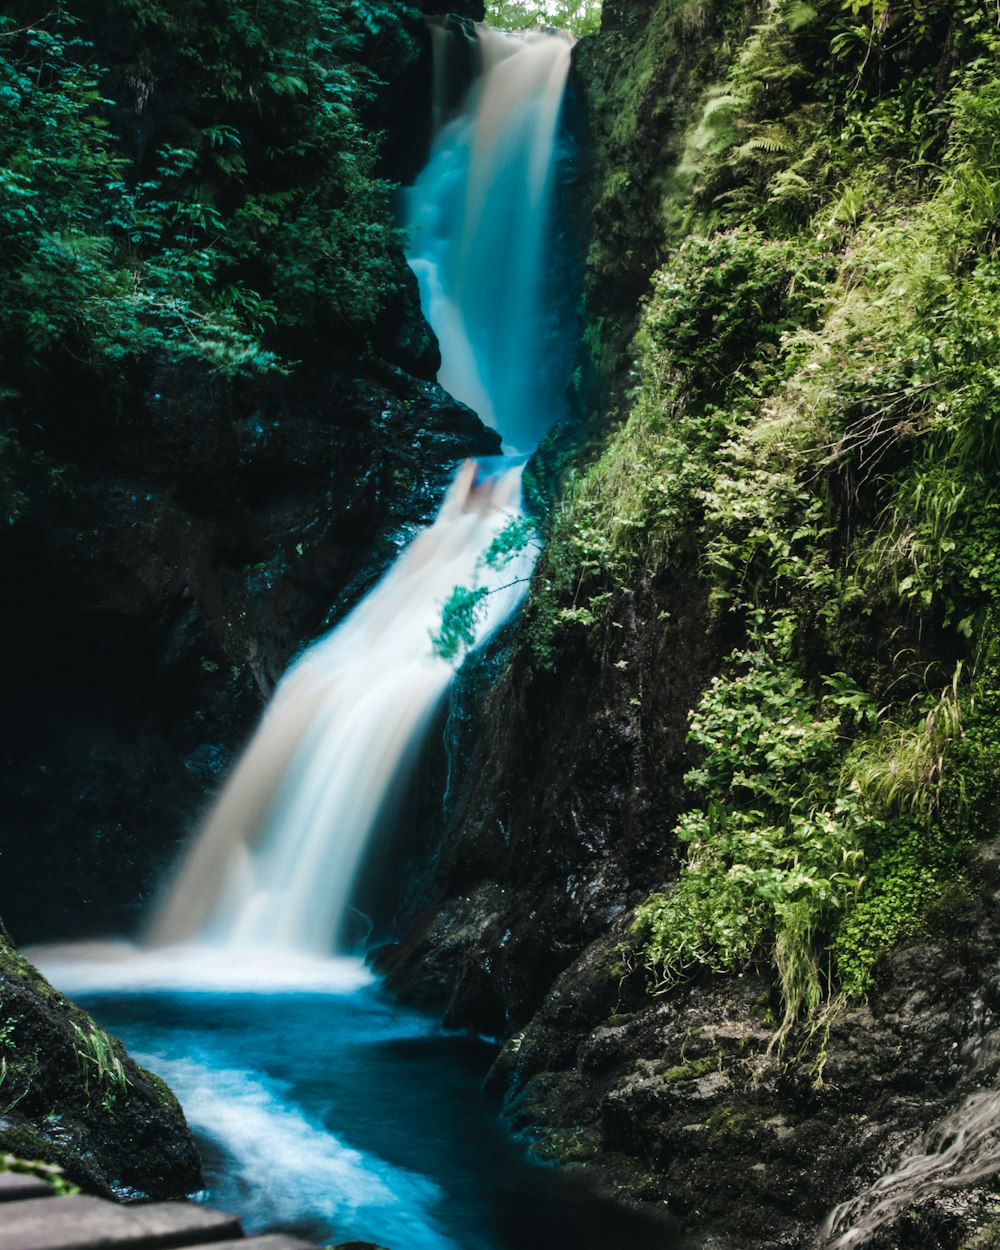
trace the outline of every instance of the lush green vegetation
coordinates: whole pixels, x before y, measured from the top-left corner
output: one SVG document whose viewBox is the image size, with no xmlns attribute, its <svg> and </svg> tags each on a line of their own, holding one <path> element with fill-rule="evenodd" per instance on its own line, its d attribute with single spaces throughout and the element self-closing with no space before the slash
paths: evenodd
<svg viewBox="0 0 1000 1250">
<path fill-rule="evenodd" d="M 752 22 L 739 4 L 702 5 L 701 23 L 729 33 L 714 67 L 682 50 L 673 70 L 689 110 L 672 121 L 672 164 L 653 187 L 621 187 L 613 167 L 598 195 L 599 214 L 613 202 L 623 223 L 645 210 L 651 271 L 618 426 L 569 486 L 555 516 L 527 622 L 537 663 L 551 665 L 584 640 L 615 662 L 619 619 L 642 603 L 671 613 L 670 570 L 700 569 L 725 658 L 689 720 L 696 765 L 686 777 L 689 799 L 666 845 L 677 849 L 676 879 L 637 910 L 637 934 L 654 988 L 666 989 L 699 967 L 725 971 L 773 960 L 784 993 L 784 1029 L 833 994 L 864 995 L 881 954 L 917 930 L 929 903 L 962 883 L 962 862 L 977 839 L 1000 833 L 993 793 L 996 757 L 1000 408 L 1000 42 L 995 5 L 768 0 Z M 608 151 L 638 146 L 644 93 L 663 86 L 640 48 L 633 67 L 614 66 L 599 88 L 623 106 L 603 138 Z M 601 368 L 616 368 L 629 313 L 590 325 L 590 341 Z M 591 298 L 614 268 L 613 242 L 599 236 L 591 255 Z M 691 24 L 690 7 L 664 2 L 649 28 Z"/>
<path fill-rule="evenodd" d="M 485 613 L 490 595 L 528 581 L 527 575 L 508 568 L 516 557 L 528 547 L 538 548 L 540 544 L 536 523 L 531 517 L 512 514 L 477 561 L 471 584 L 456 585 L 442 605 L 441 621 L 431 640 L 435 655 L 452 662 L 460 661 L 475 644 L 479 625 Z M 501 578 L 491 577 L 489 573 L 501 573 Z"/>
<path fill-rule="evenodd" d="M 579 37 L 595 33 L 600 27 L 601 0 L 543 0 L 539 4 L 529 0 L 490 0 L 486 6 L 486 19 L 489 24 L 499 29 L 512 30 L 527 29 L 537 26 L 551 26 L 567 30 Z"/>
<path fill-rule="evenodd" d="M 178 6 L 149 0 L 96 0 L 41 6 L 23 0 L 0 19 L 0 101 L 6 122 L 0 134 L 0 219 L 4 224 L 5 265 L 0 280 L 0 399 L 13 414 L 26 377 L 63 354 L 101 373 L 147 357 L 196 359 L 225 374 L 285 368 L 314 339 L 360 347 L 399 284 L 399 255 L 389 209 L 389 186 L 376 175 L 377 139 L 360 119 L 376 91 L 378 49 L 400 37 L 399 13 L 362 0 L 187 0 Z M 16 514 L 19 443 L 13 415 L 0 422 L 7 513 Z"/>
<path fill-rule="evenodd" d="M 358 63 L 359 50 L 386 18 L 372 5 L 303 0 L 293 3 L 160 5 L 151 0 L 109 0 L 96 6 L 69 4 L 0 20 L 0 94 L 9 120 L 2 137 L 0 195 L 7 242 L 0 333 L 4 354 L 37 353 L 57 345 L 110 360 L 151 349 L 202 356 L 224 370 L 273 367 L 277 358 L 264 341 L 271 324 L 302 325 L 322 311 L 346 326 L 369 326 L 394 282 L 386 186 L 374 177 L 375 144 L 356 116 L 374 80 Z M 110 24 L 117 34 L 116 65 L 102 64 L 94 33 Z M 129 129 L 143 132 L 138 151 L 125 141 Z M 160 105 L 160 95 L 170 95 L 169 112 Z"/>
</svg>

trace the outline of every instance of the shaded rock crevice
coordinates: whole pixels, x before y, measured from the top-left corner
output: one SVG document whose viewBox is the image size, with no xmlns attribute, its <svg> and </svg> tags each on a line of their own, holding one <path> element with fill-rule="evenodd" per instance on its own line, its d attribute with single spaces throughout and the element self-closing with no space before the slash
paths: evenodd
<svg viewBox="0 0 1000 1250">
<path fill-rule="evenodd" d="M 461 681 L 451 703 L 469 762 L 464 777 L 454 777 L 444 831 L 432 863 L 409 901 L 414 926 L 400 945 L 380 951 L 378 959 L 396 990 L 444 1013 L 448 1023 L 505 1038 L 526 1025 L 558 975 L 601 933 L 649 891 L 674 860 L 668 834 L 683 799 L 682 778 L 690 764 L 685 712 L 704 681 L 713 646 L 703 587 L 693 579 L 638 590 L 626 616 L 609 635 L 604 653 L 563 655 L 553 671 L 538 666 L 527 650 L 516 652 L 483 702 L 481 717 L 461 711 L 470 688 Z M 691 613 L 672 618 L 653 609 L 664 592 L 688 602 Z M 482 661 L 465 679 L 473 685 L 490 677 L 491 663 Z"/>
<path fill-rule="evenodd" d="M 107 421 L 90 429 L 88 447 L 66 452 L 58 490 L 38 489 L 6 543 L 12 603 L 0 629 L 7 655 L 19 657 L 6 688 L 2 754 L 8 769 L 4 879 L 0 907 L 19 942 L 131 928 L 130 913 L 144 906 L 153 883 L 293 654 L 349 610 L 418 527 L 430 521 L 458 461 L 466 455 L 494 453 L 499 439 L 433 383 L 376 360 L 355 374 L 313 366 L 287 378 L 234 386 L 188 370 L 163 368 L 136 389 L 107 391 L 95 404 Z"/>
</svg>

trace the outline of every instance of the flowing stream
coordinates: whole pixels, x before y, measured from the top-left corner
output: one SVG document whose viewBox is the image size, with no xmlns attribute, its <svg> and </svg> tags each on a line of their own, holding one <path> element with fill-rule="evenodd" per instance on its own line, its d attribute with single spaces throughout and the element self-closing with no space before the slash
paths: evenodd
<svg viewBox="0 0 1000 1250">
<path fill-rule="evenodd" d="M 404 200 L 412 266 L 442 349 L 441 383 L 502 433 L 506 457 L 461 466 L 435 522 L 413 540 L 377 586 L 334 630 L 305 651 L 284 676 L 254 736 L 164 893 L 141 944 L 95 943 L 33 952 L 53 982 L 82 1002 L 175 1089 L 203 1148 L 208 1201 L 240 1214 L 248 1231 L 283 1227 L 324 1242 L 363 1238 L 400 1250 L 533 1250 L 559 1243 L 586 1250 L 615 1245 L 664 1250 L 663 1226 L 622 1211 L 525 1159 L 479 1091 L 494 1045 L 454 1034 L 388 1001 L 350 942 L 351 891 L 370 840 L 410 773 L 455 671 L 430 645 L 445 599 L 456 584 L 490 589 L 475 634 L 479 644 L 516 609 L 533 559 L 526 551 L 494 570 L 483 555 L 510 519 L 519 517 L 522 464 L 558 412 L 553 389 L 544 385 L 545 275 L 555 144 L 572 39 L 558 33 L 505 34 L 484 28 L 435 26 L 436 132 L 427 166 Z M 453 39 L 472 40 L 478 69 L 459 102 L 447 100 Z"/>
</svg>

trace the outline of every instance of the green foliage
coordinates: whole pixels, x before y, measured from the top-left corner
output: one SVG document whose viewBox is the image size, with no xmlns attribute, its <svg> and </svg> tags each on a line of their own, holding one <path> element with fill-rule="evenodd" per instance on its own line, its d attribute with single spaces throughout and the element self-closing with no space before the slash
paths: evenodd
<svg viewBox="0 0 1000 1250">
<path fill-rule="evenodd" d="M 441 606 L 441 624 L 432 637 L 433 650 L 440 658 L 451 661 L 457 659 L 473 646 L 477 621 L 490 590 L 484 586 L 456 586 Z"/>
<path fill-rule="evenodd" d="M 713 679 L 691 720 L 691 737 L 706 754 L 685 780 L 706 806 L 684 812 L 675 833 L 688 852 L 673 890 L 651 896 L 635 913 L 655 991 L 668 989 L 696 966 L 734 972 L 772 950 L 786 1005 L 779 1040 L 799 1017 L 816 1009 L 824 996 L 819 951 L 828 944 L 843 992 L 858 997 L 872 986 L 875 961 L 887 949 L 917 931 L 926 908 L 957 875 L 970 842 L 960 822 L 966 789 L 961 769 L 953 766 L 962 737 L 957 674 L 946 690 L 927 698 L 912 727 L 880 723 L 871 700 L 842 673 L 827 680 L 824 697 L 814 699 L 790 655 L 794 623 L 786 617 L 766 636 L 752 635 L 757 648 L 730 656 L 726 676 Z M 853 749 L 844 754 L 849 731 L 858 735 Z"/>
<path fill-rule="evenodd" d="M 658 154 L 661 172 L 641 186 L 630 183 L 658 119 L 647 110 L 606 137 L 609 152 L 619 140 L 633 171 L 609 170 L 597 211 L 627 222 L 653 213 L 658 252 L 633 349 L 635 366 L 622 420 L 559 504 L 528 612 L 537 663 L 556 665 L 571 643 L 608 651 L 628 611 L 644 630 L 685 609 L 671 597 L 676 574 L 700 576 L 727 657 L 690 716 L 691 746 L 700 754 L 664 848 L 664 887 L 635 913 L 651 986 L 663 990 L 700 967 L 722 972 L 771 961 L 786 1004 L 779 1037 L 830 993 L 865 994 L 883 952 L 917 934 L 930 905 L 958 882 L 974 839 L 1000 835 L 997 628 L 1000 547 L 998 407 L 1000 54 L 995 7 L 977 1 L 834 5 L 771 0 L 743 27 L 735 4 L 715 13 L 730 39 L 714 78 L 699 82 L 687 49 L 677 52 L 687 112 Z M 606 99 L 646 101 L 660 81 L 639 40 L 634 66 L 620 66 Z M 592 252 L 592 289 L 614 304 L 599 280 L 616 247 L 614 223 Z M 648 29 L 678 35 L 679 7 L 664 2 L 650 16 Z M 606 322 L 588 328 L 596 355 L 608 364 Z M 614 272 L 635 276 L 627 255 Z"/>
<path fill-rule="evenodd" d="M 529 0 L 489 0 L 486 6 L 486 23 L 499 29 L 510 30 L 528 29 L 539 26 L 549 26 L 568 30 L 578 38 L 596 33 L 600 26 L 601 0 L 542 0 L 541 4 Z"/>
<path fill-rule="evenodd" d="M 50 1185 L 54 1195 L 63 1196 L 78 1194 L 81 1189 L 66 1178 L 63 1168 L 58 1165 L 37 1160 L 23 1159 L 7 1153 L 0 1153 L 0 1172 L 10 1172 L 35 1176 L 45 1181 Z"/>
<path fill-rule="evenodd" d="M 216 258 L 206 244 L 214 225 L 209 215 L 199 218 L 196 204 L 173 205 L 150 198 L 159 183 L 129 189 L 125 182 L 127 162 L 118 150 L 105 115 L 108 105 L 99 92 L 100 70 L 91 66 L 92 46 L 75 33 L 80 23 L 61 13 L 50 30 L 40 27 L 18 29 L 11 18 L 0 23 L 0 94 L 12 120 L 0 141 L 0 208 L 7 230 L 8 249 L 0 300 L 3 308 L 0 341 L 5 355 L 36 354 L 60 346 L 109 359 L 154 348 L 204 356 L 226 369 L 253 358 L 258 348 L 238 317 L 212 316 L 210 298 Z M 182 154 L 168 152 L 161 173 L 167 181 L 186 172 Z"/>
<path fill-rule="evenodd" d="M 823 292 L 822 279 L 829 264 L 820 253 L 812 257 L 804 247 L 766 238 L 750 228 L 685 239 L 662 269 L 653 275 L 647 309 L 641 326 L 640 347 L 665 353 L 688 402 L 729 404 L 754 387 L 765 361 L 777 353 L 782 336 L 814 320 L 816 298 Z"/>
<path fill-rule="evenodd" d="M 950 684 L 935 698 L 930 699 L 925 714 L 914 724 L 901 726 L 884 722 L 878 735 L 860 742 L 850 762 L 852 785 L 862 794 L 887 813 L 920 820 L 928 827 L 940 810 L 947 774 L 947 754 L 963 734 L 959 684 L 962 666 L 960 661 Z M 959 778 L 959 802 L 962 788 Z"/>
<path fill-rule="evenodd" d="M 757 497 L 741 482 L 730 489 L 717 467 L 742 429 L 762 388 L 785 375 L 799 351 L 791 333 L 816 323 L 828 259 L 822 252 L 769 240 L 752 228 L 686 241 L 653 280 L 637 337 L 637 381 L 631 413 L 606 450 L 568 490 L 557 512 L 529 610 L 528 631 L 539 663 L 550 663 L 560 634 L 576 627 L 590 628 L 601 621 L 607 605 L 630 593 L 643 572 L 690 548 L 699 519 L 706 511 L 726 539 L 728 555 L 711 548 L 713 562 L 728 562 L 736 519 Z M 783 478 L 773 486 L 813 511 L 793 531 L 797 545 L 804 546 L 812 527 L 822 529 L 822 517 L 799 486 Z M 774 560 L 796 558 L 786 548 Z M 748 548 L 764 541 L 748 534 Z"/>
<path fill-rule="evenodd" d="M 685 811 L 674 833 L 687 850 L 678 883 L 670 892 L 654 895 L 636 910 L 636 928 L 644 934 L 644 951 L 656 991 L 669 988 L 695 965 L 731 972 L 762 956 L 766 942 L 772 942 L 786 1006 L 784 1029 L 802 1012 L 817 1007 L 823 992 L 813 940 L 854 897 L 861 883 L 862 850 L 872 822 L 863 806 L 841 788 L 842 729 L 873 719 L 872 703 L 841 674 L 819 700 L 810 690 L 792 654 L 793 621 L 781 618 L 751 633 L 751 648 L 729 656 L 724 675 L 713 679 L 691 719 L 691 739 L 703 750 L 703 761 L 684 778 L 704 806 Z"/>
<path fill-rule="evenodd" d="M 706 88 L 724 74 L 758 5 L 752 0 L 705 4 L 665 0 L 642 10 L 626 8 L 616 12 L 617 22 L 597 40 L 586 42 L 576 51 L 587 96 L 587 114 L 593 121 L 592 141 L 595 149 L 594 230 L 587 261 L 588 295 L 601 312 L 586 327 L 585 338 L 593 368 L 607 375 L 628 367 L 628 344 L 635 327 L 636 306 L 652 274 L 666 258 L 667 248 L 687 234 L 689 193 L 678 173 L 690 113 Z"/>
<path fill-rule="evenodd" d="M 91 1081 L 94 1081 L 101 1096 L 102 1105 L 107 1113 L 111 1114 L 118 1093 L 124 1091 L 128 1083 L 123 1061 L 121 1044 L 108 1036 L 105 1032 L 96 1026 L 86 1029 L 75 1023 L 73 1029 L 77 1039 L 76 1048 L 78 1069 L 83 1081 L 87 1099 L 91 1097 Z"/>
<path fill-rule="evenodd" d="M 947 826 L 928 829 L 925 825 L 896 821 L 887 823 L 882 841 L 885 849 L 879 853 L 877 844 L 871 848 L 864 884 L 855 905 L 847 912 L 829 940 L 843 990 L 851 998 L 861 998 L 874 985 L 874 968 L 880 956 L 919 929 L 928 906 L 939 898 L 945 884 L 957 878 L 969 843 L 955 837 Z"/>
<path fill-rule="evenodd" d="M 528 516 L 511 514 L 497 532 L 489 545 L 477 560 L 472 585 L 456 585 L 442 604 L 440 626 L 431 634 L 432 651 L 441 658 L 453 662 L 462 658 L 475 643 L 477 625 L 486 609 L 489 596 L 528 581 L 528 574 L 519 574 L 501 583 L 499 579 L 489 577 L 490 573 L 501 572 L 533 547 L 537 549 L 539 540 L 535 522 Z"/>
<path fill-rule="evenodd" d="M 304 326 L 321 314 L 347 327 L 369 327 L 396 284 L 387 187 L 374 176 L 375 145 L 356 117 L 372 83 L 351 61 L 362 38 L 366 6 L 311 0 L 184 4 L 180 9 L 129 0 L 105 0 L 100 15 L 123 29 L 124 63 L 111 69 L 96 62 L 92 26 L 62 5 L 36 23 L 0 18 L 0 97 L 8 122 L 0 136 L 0 212 L 5 222 L 5 264 L 0 286 L 0 352 L 10 361 L 58 348 L 100 363 L 151 351 L 197 356 L 225 372 L 274 368 L 279 358 L 265 342 L 270 325 Z M 139 166 L 124 151 L 125 101 L 109 98 L 124 78 L 134 94 L 130 110 L 142 116 L 161 91 L 181 91 L 186 106 L 173 111 Z"/>
<path fill-rule="evenodd" d="M 805 4 L 771 3 L 765 6 L 761 21 L 753 28 L 734 56 L 724 83 L 713 85 L 706 91 L 696 123 L 687 132 L 674 191 L 717 221 L 797 221 L 814 208 L 829 173 L 831 156 L 828 145 L 824 148 L 814 103 L 800 104 L 801 87 L 810 74 L 800 54 L 798 36 L 807 38 L 809 25 L 817 18 L 816 10 Z M 689 213 L 685 209 L 678 219 L 687 222 Z"/>
</svg>

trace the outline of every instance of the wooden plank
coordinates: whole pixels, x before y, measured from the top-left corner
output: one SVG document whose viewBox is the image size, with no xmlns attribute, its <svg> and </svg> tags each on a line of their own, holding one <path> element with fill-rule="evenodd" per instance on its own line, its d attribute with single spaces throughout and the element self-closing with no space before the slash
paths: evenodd
<svg viewBox="0 0 1000 1250">
<path fill-rule="evenodd" d="M 0 1211 L 0 1250 L 170 1250 L 241 1238 L 242 1230 L 238 1219 L 194 1204 L 179 1202 L 129 1206 L 120 1206 L 101 1199 L 79 1195 L 65 1197 L 37 1198 L 5 1203 Z"/>
<path fill-rule="evenodd" d="M 51 1186 L 39 1177 L 34 1175 L 7 1171 L 0 1173 L 0 1202 L 5 1202 L 40 1197 L 53 1197 L 53 1192 Z"/>
</svg>

